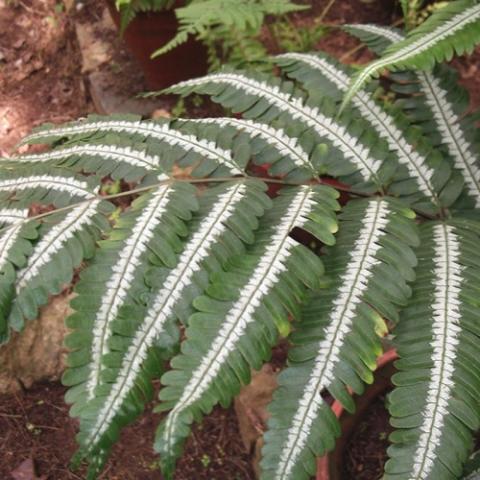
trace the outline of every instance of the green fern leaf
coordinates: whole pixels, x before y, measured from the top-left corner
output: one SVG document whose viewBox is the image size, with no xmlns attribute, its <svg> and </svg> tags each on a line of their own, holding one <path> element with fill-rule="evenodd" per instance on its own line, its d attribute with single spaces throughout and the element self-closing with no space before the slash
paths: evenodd
<svg viewBox="0 0 480 480">
<path fill-rule="evenodd" d="M 214 125 L 216 133 L 220 128 L 224 135 L 229 127 L 237 131 L 243 132 L 248 136 L 251 155 L 255 164 L 260 165 L 269 164 L 269 175 L 283 175 L 286 180 L 306 180 L 318 176 L 307 152 L 302 146 L 300 141 L 296 138 L 288 136 L 282 129 L 277 129 L 265 124 L 259 123 L 249 120 L 230 118 L 206 118 L 186 121 L 186 125 L 199 125 L 203 131 L 205 125 Z"/>
<path fill-rule="evenodd" d="M 179 248 L 179 241 L 175 241 L 175 235 L 186 235 L 188 231 L 181 220 L 189 220 L 191 210 L 198 208 L 194 196 L 195 191 L 187 184 L 166 182 L 151 193 L 143 195 L 133 203 L 131 211 L 120 216 L 108 240 L 101 242 L 101 248 L 88 268 L 82 272 L 80 281 L 74 290 L 80 295 L 71 302 L 77 313 L 66 322 L 73 328 L 78 329 L 85 326 L 85 319 L 96 313 L 91 321 L 92 337 L 78 339 L 87 341 L 85 345 L 78 342 L 75 351 L 70 354 L 67 362 L 70 368 L 64 376 L 64 383 L 71 384 L 69 377 L 75 377 L 76 386 L 66 395 L 70 402 L 76 401 L 70 414 L 78 416 L 87 400 L 92 400 L 98 387 L 101 383 L 101 374 L 104 367 L 102 360 L 110 351 L 108 343 L 112 333 L 112 325 L 123 305 L 134 303 L 134 298 L 141 298 L 148 293 L 144 280 L 145 273 L 148 265 L 148 258 L 152 251 L 161 256 L 164 263 L 170 266 L 175 260 L 175 249 Z M 88 365 L 88 376 L 86 382 L 80 382 L 76 371 Z M 75 332 L 66 342 L 76 342 Z M 176 206 L 175 215 L 170 212 L 173 202 Z M 168 177 L 159 177 L 160 182 Z M 79 390 L 81 395 L 75 395 Z"/>
<path fill-rule="evenodd" d="M 410 292 L 405 280 L 413 280 L 416 259 L 409 245 L 418 245 L 419 240 L 412 219 L 414 213 L 389 198 L 350 201 L 340 216 L 340 232 L 335 247 L 324 257 L 326 269 L 335 275 L 329 283 L 329 288 L 314 295 L 291 337 L 295 346 L 289 353 L 289 366 L 279 377 L 280 386 L 269 409 L 272 414 L 263 449 L 262 479 L 308 479 L 316 471 L 316 457 L 334 448 L 336 438 L 340 433 L 340 427 L 328 404 L 322 399 L 321 392 L 326 389 L 351 412 L 355 406 L 345 387 L 351 387 L 357 393 L 362 393 L 364 382 L 371 383 L 373 379 L 372 371 L 376 368 L 376 358 L 382 351 L 379 336 L 388 331 L 383 318 L 397 321 L 397 307 L 406 304 Z"/>
<path fill-rule="evenodd" d="M 218 276 L 207 289 L 208 296 L 197 298 L 194 304 L 200 312 L 191 317 L 181 355 L 172 360 L 173 370 L 163 376 L 162 381 L 166 386 L 160 393 L 161 410 L 173 408 L 159 428 L 156 438 L 156 449 L 161 455 L 164 475 L 170 478 L 175 461 L 179 454 L 182 442 L 188 434 L 190 423 L 202 413 L 208 413 L 216 402 L 220 402 L 225 407 L 243 383 L 248 381 L 250 368 L 259 369 L 277 338 L 277 328 L 284 331 L 288 313 L 298 316 L 298 303 L 303 296 L 303 283 L 314 289 L 318 285 L 322 267 L 321 261 L 305 248 L 288 236 L 294 227 L 301 227 L 311 232 L 328 244 L 332 244 L 334 240 L 332 235 L 337 229 L 333 212 L 337 208 L 334 191 L 324 187 L 302 187 L 287 190 L 274 201 L 274 206 L 262 220 L 255 244 L 246 257 L 238 258 L 227 272 Z"/>
<path fill-rule="evenodd" d="M 396 334 L 396 342 L 400 359 L 395 363 L 400 372 L 394 375 L 393 380 L 396 387 L 389 397 L 389 409 L 392 416 L 391 424 L 398 429 L 389 437 L 394 444 L 388 451 L 391 458 L 386 465 L 386 479 L 452 479 L 461 477 L 463 465 L 473 444 L 471 433 L 480 427 L 478 400 L 480 393 L 480 366 L 477 349 L 480 335 L 477 294 L 479 273 L 479 266 L 475 253 L 478 249 L 479 227 L 472 222 L 464 221 L 454 221 L 447 223 L 430 223 L 422 226 L 422 243 L 418 252 L 419 260 L 417 279 L 413 287 L 413 296 L 407 308 L 403 310 Z"/>
<path fill-rule="evenodd" d="M 14 174 L 11 170 L 0 174 L 0 200 L 9 200 L 13 199 L 21 201 L 37 202 L 45 204 L 52 204 L 58 207 L 63 207 L 69 204 L 74 199 L 82 200 L 86 201 L 91 200 L 95 197 L 94 189 L 90 188 L 91 180 L 95 181 L 95 179 L 81 179 L 73 175 L 65 175 L 65 172 L 59 169 L 57 171 L 53 168 L 49 169 L 38 169 L 17 167 Z M 25 176 L 21 174 L 25 172 Z"/>
<path fill-rule="evenodd" d="M 405 178 L 412 178 L 416 182 L 414 202 L 419 210 L 437 211 L 442 205 L 438 194 L 448 181 L 448 165 L 439 158 L 425 139 L 415 138 L 415 144 L 407 139 L 414 136 L 408 130 L 401 127 L 407 122 L 398 110 L 393 108 L 389 111 L 375 100 L 370 92 L 361 89 L 352 97 L 352 104 L 378 135 L 382 139 L 386 141 L 389 150 L 395 154 L 396 162 L 403 167 L 396 174 L 398 184 L 389 185 L 389 192 L 401 195 L 404 190 Z M 308 90 L 323 90 L 332 96 L 332 86 L 342 95 L 347 91 L 350 80 L 346 70 L 324 55 L 302 54 L 293 53 L 279 56 L 276 61 L 291 77 L 306 83 Z M 422 193 L 423 199 L 418 200 L 418 192 Z M 427 198 L 427 205 L 419 205 L 420 202 L 424 204 Z"/>
<path fill-rule="evenodd" d="M 49 295 L 58 294 L 72 279 L 75 268 L 79 267 L 84 258 L 91 258 L 94 254 L 95 248 L 94 239 L 99 237 L 100 231 L 108 230 L 108 224 L 102 212 L 108 212 L 110 208 L 109 204 L 98 199 L 93 199 L 74 206 L 66 214 L 60 213 L 51 215 L 41 226 L 39 230 L 39 237 L 31 253 L 25 266 L 17 272 L 15 283 L 16 296 L 8 320 L 10 327 L 17 331 L 23 328 L 25 318 L 29 320 L 36 318 L 38 311 L 38 307 L 47 303 Z"/>
<path fill-rule="evenodd" d="M 316 136 L 316 143 L 327 142 L 333 151 L 325 159 L 324 173 L 339 177 L 345 182 L 359 189 L 372 190 L 379 189 L 384 182 L 382 171 L 382 161 L 376 158 L 368 148 L 364 145 L 341 124 L 336 122 L 333 118 L 322 113 L 319 108 L 308 106 L 301 97 L 293 95 L 288 90 L 288 85 L 278 85 L 278 81 L 268 83 L 264 78 L 258 80 L 253 76 L 235 72 L 224 72 L 182 82 L 166 90 L 167 93 L 188 94 L 195 92 L 212 96 L 212 100 L 243 114 L 246 119 L 256 119 L 269 123 L 274 119 L 283 116 L 284 123 L 291 129 L 295 128 L 298 135 L 308 129 L 310 134 Z"/>
<path fill-rule="evenodd" d="M 398 79 L 398 84 L 393 86 L 393 90 L 403 94 L 408 94 L 408 98 L 398 103 L 404 108 L 412 121 L 417 122 L 435 146 L 439 146 L 443 152 L 450 160 L 452 165 L 461 175 L 465 181 L 464 194 L 454 206 L 460 208 L 480 208 L 480 168 L 474 153 L 476 149 L 476 142 L 471 132 L 475 129 L 474 120 L 465 115 L 468 104 L 468 94 L 457 84 L 456 77 L 452 71 L 444 66 L 431 72 L 417 71 L 407 74 L 403 72 L 399 75 L 393 75 L 393 79 Z M 398 31 L 381 27 L 368 25 L 351 25 L 346 29 L 351 33 L 357 36 L 377 53 L 381 53 L 389 44 L 401 42 L 404 36 Z M 444 192 L 443 196 L 455 199 L 459 193 L 455 191 L 454 193 Z M 450 191 L 453 184 L 457 182 L 450 182 Z"/>
<path fill-rule="evenodd" d="M 191 135 L 186 135 L 171 128 L 167 122 L 117 120 L 106 117 L 95 117 L 90 121 L 80 122 L 62 127 L 41 129 L 25 138 L 21 144 L 42 143 L 51 143 L 65 138 L 84 139 L 85 135 L 102 134 L 113 132 L 150 139 L 172 147 L 169 152 L 168 161 L 162 165 L 164 171 L 168 171 L 174 163 L 187 156 L 189 165 L 198 163 L 199 159 L 203 159 L 201 167 L 201 176 L 210 173 L 220 165 L 224 168 L 217 171 L 218 175 L 227 174 L 241 174 L 242 170 L 232 158 L 230 152 L 219 148 L 213 143 L 198 139 Z M 158 142 L 155 148 L 163 154 L 163 158 L 167 156 L 165 149 L 159 148 Z M 156 154 L 153 147 L 152 154 Z M 206 167 L 206 161 L 210 162 Z M 192 175 L 196 174 L 194 169 Z M 176 153 L 176 149 L 181 150 Z"/>
<path fill-rule="evenodd" d="M 157 57 L 175 48 L 188 40 L 189 35 L 195 35 L 201 38 L 207 33 L 217 28 L 224 28 L 228 31 L 247 32 L 252 36 L 258 34 L 264 21 L 265 15 L 281 15 L 296 11 L 302 10 L 310 7 L 295 4 L 287 0 L 249 0 L 245 1 L 233 0 L 198 0 L 183 7 L 176 8 L 175 13 L 179 23 L 178 32 L 168 43 L 154 52 L 152 58 Z"/>
<path fill-rule="evenodd" d="M 130 147 L 105 144 L 88 144 L 81 143 L 70 146 L 54 149 L 45 153 L 19 156 L 1 160 L 6 167 L 21 164 L 42 164 L 55 165 L 72 168 L 78 171 L 98 174 L 101 178 L 111 174 L 113 180 L 124 179 L 128 181 L 137 180 L 146 173 L 160 168 L 160 160 L 158 156 L 149 154 L 144 150 L 137 150 Z"/>
<path fill-rule="evenodd" d="M 178 341 L 178 333 L 174 327 L 176 318 L 188 316 L 191 300 L 202 291 L 202 286 L 207 280 L 203 274 L 203 268 L 214 272 L 230 255 L 242 253 L 243 242 L 253 242 L 252 229 L 256 228 L 256 217 L 262 215 L 265 207 L 269 206 L 269 200 L 263 193 L 263 184 L 255 182 L 236 182 L 211 189 L 200 198 L 201 204 L 199 212 L 193 221 L 193 232 L 189 237 L 174 266 L 156 269 L 147 277 L 153 290 L 147 306 L 136 312 L 130 308 L 128 315 L 133 317 L 128 323 L 121 315 L 118 321 L 113 322 L 109 347 L 111 352 L 104 357 L 107 368 L 103 377 L 104 384 L 96 389 L 96 398 L 81 409 L 81 431 L 78 437 L 80 448 L 78 458 L 86 457 L 91 463 L 90 474 L 92 478 L 102 465 L 109 448 L 118 435 L 119 428 L 137 415 L 145 401 L 141 392 L 147 391 L 153 368 L 150 357 L 158 369 L 162 364 L 159 355 L 166 355 Z M 80 380 L 86 380 L 85 373 Z"/>
<path fill-rule="evenodd" d="M 28 221 L 28 209 L 4 208 L 0 210 L 0 344 L 4 342 L 8 339 L 8 316 L 10 312 L 12 302 L 15 295 L 15 289 L 14 285 L 16 274 L 15 269 L 24 267 L 28 257 L 32 251 L 32 246 L 31 242 L 37 238 L 38 234 L 37 229 L 39 224 L 34 221 Z"/>
<path fill-rule="evenodd" d="M 480 5 L 474 0 L 459 0 L 450 3 L 436 12 L 420 26 L 409 32 L 405 39 L 387 48 L 381 58 L 371 63 L 360 71 L 353 80 L 343 102 L 343 106 L 350 102 L 353 96 L 363 85 L 367 80 L 376 75 L 383 69 L 387 68 L 391 70 L 414 68 L 429 70 L 438 62 L 451 59 L 455 52 L 459 55 L 472 52 L 474 47 L 480 40 Z"/>
</svg>

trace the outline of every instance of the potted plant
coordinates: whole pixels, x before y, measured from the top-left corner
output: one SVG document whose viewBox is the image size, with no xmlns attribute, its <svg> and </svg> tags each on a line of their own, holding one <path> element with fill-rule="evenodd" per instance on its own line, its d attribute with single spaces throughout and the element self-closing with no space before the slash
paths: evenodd
<svg viewBox="0 0 480 480">
<path fill-rule="evenodd" d="M 279 67 L 273 75 L 227 69 L 172 86 L 167 93 L 206 95 L 243 118 L 232 117 L 146 121 L 131 116 L 93 117 L 66 125 L 40 127 L 23 141 L 51 145 L 50 151 L 3 160 L 0 166 L 0 335 L 4 338 L 36 317 L 38 309 L 70 282 L 83 264 L 68 320 L 68 368 L 63 377 L 71 415 L 80 419 L 76 463 L 88 462 L 88 478 L 97 478 L 123 427 L 135 419 L 153 395 L 152 379 L 162 380 L 157 410 L 167 411 L 160 422 L 154 441 L 165 478 L 171 479 L 192 425 L 216 405 L 228 406 L 255 369 L 259 370 L 281 337 L 289 339 L 289 363 L 278 377 L 279 386 L 269 407 L 271 415 L 264 439 L 261 467 L 264 479 L 304 480 L 316 475 L 316 458 L 333 449 L 342 430 L 326 396 L 336 398 L 348 412 L 356 409 L 350 392 L 359 394 L 373 381 L 383 338 L 391 329 L 399 358 L 388 403 L 393 431 L 385 478 L 401 472 L 408 478 L 458 478 L 473 448 L 473 434 L 479 427 L 480 258 L 477 246 L 480 240 L 480 185 L 474 135 L 476 118 L 465 114 L 464 95 L 449 67 L 421 70 L 458 52 L 470 51 L 480 40 L 480 6 L 476 1 L 462 0 L 450 2 L 410 34 L 367 24 L 346 27 L 384 55 L 363 71 L 355 72 L 323 54 L 286 54 L 274 59 Z M 390 76 L 399 101 L 394 104 L 363 83 L 381 67 L 401 71 Z M 298 227 L 312 234 L 324 246 L 319 255 L 290 236 Z M 105 194 L 100 190 L 105 177 L 124 181 L 125 191 Z M 127 209 L 114 208 L 120 196 L 134 199 Z M 283 186 L 272 199 L 265 194 L 271 182 Z M 269 165 L 267 177 L 252 171 L 252 164 Z M 340 187 L 349 191 L 344 206 L 338 202 Z M 334 178 L 339 184 L 324 181 L 325 176 Z"/>
<path fill-rule="evenodd" d="M 307 8 L 309 6 L 298 5 L 288 0 L 272 1 L 267 0 L 190 0 L 185 2 L 170 0 L 108 0 L 107 4 L 114 20 L 119 27 L 129 48 L 143 68 L 149 87 L 153 89 L 160 89 L 182 80 L 205 74 L 207 67 L 216 68 L 225 62 L 238 66 L 265 62 L 267 52 L 261 41 L 257 38 L 267 15 L 282 15 Z"/>
<path fill-rule="evenodd" d="M 118 27 L 129 50 L 143 70 L 148 87 L 152 89 L 160 89 L 182 80 L 202 75 L 207 72 L 207 50 L 201 43 L 192 38 L 183 43 L 174 51 L 167 52 L 163 56 L 153 59 L 152 55 L 160 45 L 166 44 L 176 36 L 179 24 L 173 9 L 176 2 L 171 0 L 150 0 L 138 2 L 134 0 L 120 1 L 106 0 L 112 18 Z"/>
</svg>

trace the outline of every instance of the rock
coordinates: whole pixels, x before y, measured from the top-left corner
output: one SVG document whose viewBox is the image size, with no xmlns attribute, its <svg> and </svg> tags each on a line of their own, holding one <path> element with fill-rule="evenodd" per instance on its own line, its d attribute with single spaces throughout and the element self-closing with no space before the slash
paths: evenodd
<svg viewBox="0 0 480 480">
<path fill-rule="evenodd" d="M 67 330 L 64 324 L 65 318 L 72 312 L 69 303 L 74 294 L 64 293 L 52 298 L 49 304 L 42 308 L 38 319 L 27 323 L 24 331 L 19 334 L 12 334 L 10 342 L 0 348 L 0 393 L 11 393 L 22 388 L 29 388 L 35 381 L 54 381 L 59 379 L 64 369 L 66 350 L 63 346 L 63 340 Z"/>
<path fill-rule="evenodd" d="M 82 58 L 82 73 L 95 71 L 100 66 L 111 60 L 112 54 L 110 44 L 105 40 L 95 34 L 95 25 L 77 23 L 75 27 Z"/>
<path fill-rule="evenodd" d="M 261 450 L 263 443 L 263 434 L 266 429 L 269 414 L 266 407 L 272 400 L 273 393 L 277 386 L 276 376 L 277 374 L 273 366 L 267 362 L 260 371 L 252 373 L 252 380 L 250 384 L 242 388 L 241 392 L 236 398 L 234 404 L 236 414 L 238 419 L 240 435 L 245 446 L 246 451 L 253 456 L 253 466 L 257 479 L 259 476 L 259 464 L 261 456 Z"/>
<path fill-rule="evenodd" d="M 152 119 L 167 118 L 171 118 L 172 116 L 170 111 L 164 108 L 160 108 L 155 110 L 151 113 L 151 117 Z"/>
<path fill-rule="evenodd" d="M 95 108 L 97 112 L 104 115 L 132 113 L 149 117 L 153 111 L 157 110 L 161 100 L 155 99 L 133 97 L 131 94 L 124 91 L 118 91 L 112 83 L 112 73 L 109 71 L 96 71 L 88 75 L 89 89 Z"/>
</svg>

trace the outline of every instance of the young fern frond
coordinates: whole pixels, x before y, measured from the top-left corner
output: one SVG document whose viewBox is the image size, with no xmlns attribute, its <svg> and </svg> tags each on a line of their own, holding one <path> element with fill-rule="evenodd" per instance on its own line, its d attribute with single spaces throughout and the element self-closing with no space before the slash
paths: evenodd
<svg viewBox="0 0 480 480">
<path fill-rule="evenodd" d="M 401 479 L 460 478 L 462 467 L 473 444 L 472 433 L 480 427 L 480 413 L 478 408 L 480 368 L 477 349 L 480 335 L 478 304 L 475 293 L 478 289 L 479 263 L 474 253 L 478 248 L 478 225 L 472 222 L 452 222 L 446 223 L 430 223 L 422 226 L 421 246 L 417 253 L 420 260 L 417 270 L 417 279 L 413 287 L 413 298 L 403 311 L 396 333 L 396 342 L 400 359 L 395 363 L 400 372 L 392 376 L 396 387 L 389 397 L 389 409 L 392 416 L 392 425 L 398 429 L 389 437 L 394 444 L 388 450 L 391 459 L 387 462 L 385 479 Z"/>
<path fill-rule="evenodd" d="M 333 448 L 341 429 L 333 413 L 320 394 L 326 389 L 350 411 L 354 410 L 354 404 L 345 387 L 351 387 L 357 394 L 363 391 L 363 382 L 371 383 L 373 379 L 372 371 L 376 368 L 376 357 L 383 351 L 378 336 L 388 331 L 383 319 L 398 320 L 397 308 L 406 304 L 410 291 L 405 282 L 414 278 L 413 269 L 416 259 L 409 245 L 418 245 L 418 237 L 412 220 L 412 212 L 388 198 L 371 198 L 373 199 L 350 201 L 340 216 L 340 232 L 335 246 L 324 256 L 326 269 L 334 274 L 327 289 L 313 295 L 291 337 L 294 347 L 289 351 L 290 365 L 279 377 L 280 386 L 269 409 L 272 414 L 265 438 L 262 466 L 264 479 L 307 479 L 315 473 L 316 457 Z"/>
<path fill-rule="evenodd" d="M 471 53 L 476 44 L 480 42 L 480 5 L 474 0 L 456 0 L 438 10 L 421 25 L 408 33 L 405 39 L 387 48 L 380 59 L 374 61 L 362 69 L 353 79 L 343 101 L 343 106 L 349 103 L 353 97 L 372 76 L 378 76 L 379 72 L 386 68 L 391 70 L 408 69 L 418 69 L 427 70 L 433 68 L 436 63 L 451 59 L 455 54 Z"/>
<path fill-rule="evenodd" d="M 287 325 L 287 314 L 298 316 L 298 304 L 303 296 L 304 284 L 312 288 L 316 287 L 323 269 L 320 260 L 304 247 L 288 236 L 294 227 L 303 227 L 328 244 L 332 244 L 334 240 L 332 234 L 336 232 L 334 212 L 337 208 L 334 191 L 330 188 L 305 186 L 284 191 L 274 202 L 273 208 L 268 211 L 259 229 L 255 246 L 249 250 L 247 258 L 232 263 L 230 268 L 213 279 L 206 292 L 207 296 L 197 298 L 193 305 L 200 311 L 190 318 L 181 355 L 172 360 L 173 369 L 161 378 L 166 387 L 160 392 L 161 410 L 173 408 L 160 426 L 156 436 L 156 449 L 161 455 L 164 475 L 170 478 L 183 441 L 188 434 L 193 419 L 211 410 L 215 403 L 228 404 L 243 382 L 249 382 L 249 368 L 258 369 L 267 357 L 277 338 L 276 329 L 284 330 Z"/>
</svg>

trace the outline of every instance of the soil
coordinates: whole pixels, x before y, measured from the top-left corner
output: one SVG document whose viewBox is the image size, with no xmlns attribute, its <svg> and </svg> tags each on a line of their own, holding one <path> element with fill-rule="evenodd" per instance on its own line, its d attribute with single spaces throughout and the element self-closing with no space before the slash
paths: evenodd
<svg viewBox="0 0 480 480">
<path fill-rule="evenodd" d="M 363 419 L 349 439 L 345 446 L 344 451 L 342 478 L 345 480 L 378 480 L 382 478 L 386 461 L 388 460 L 387 449 L 389 445 L 388 437 L 394 428 L 389 424 L 389 414 L 385 404 L 386 394 L 379 396 L 372 402 L 364 413 Z M 477 432 L 474 442 L 474 451 L 480 450 L 480 432 Z"/>
<path fill-rule="evenodd" d="M 73 19 L 52 0 L 30 0 L 14 1 L 0 0 L 0 154 L 5 155 L 19 139 L 35 126 L 48 121 L 56 123 L 64 122 L 83 115 L 92 110 L 80 71 L 79 52 L 74 32 Z"/>
<path fill-rule="evenodd" d="M 63 400 L 65 387 L 55 383 L 37 385 L 22 394 L 0 397 L 0 479 L 11 479 L 11 473 L 27 459 L 34 460 L 37 476 L 44 480 L 78 480 L 84 478 L 85 468 L 73 472 L 68 469 L 69 460 L 76 449 L 75 438 L 78 422 L 68 416 L 68 407 Z M 201 424 L 196 426 L 185 448 L 185 453 L 178 464 L 175 480 L 250 480 L 254 478 L 249 456 L 244 452 L 244 447 L 238 432 L 238 425 L 233 409 L 227 410 L 216 408 Z M 124 429 L 120 440 L 114 447 L 110 458 L 99 480 L 162 480 L 158 468 L 158 458 L 152 450 L 154 434 L 161 416 L 152 412 L 153 404 L 149 404 L 144 415 L 132 425 Z M 36 480 L 30 477 L 24 480 Z"/>
<path fill-rule="evenodd" d="M 385 395 L 381 395 L 369 406 L 364 415 L 364 419 L 359 424 L 345 446 L 344 469 L 342 475 L 345 480 L 377 480 L 383 477 L 383 468 L 387 459 L 386 450 L 389 444 L 387 438 L 393 429 L 389 423 L 389 415 L 385 405 Z"/>
</svg>

